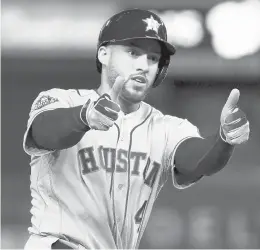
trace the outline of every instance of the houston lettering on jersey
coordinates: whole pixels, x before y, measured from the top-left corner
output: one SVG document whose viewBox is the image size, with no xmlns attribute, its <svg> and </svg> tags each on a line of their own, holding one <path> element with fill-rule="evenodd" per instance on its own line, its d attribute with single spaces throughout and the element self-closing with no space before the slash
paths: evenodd
<svg viewBox="0 0 260 250">
<path fill-rule="evenodd" d="M 104 170 L 109 173 L 115 172 L 119 173 L 123 173 L 128 171 L 128 151 L 123 149 L 107 148 L 100 146 L 97 151 L 98 156 L 95 156 L 93 147 L 88 147 L 80 149 L 78 153 L 82 168 L 82 174 L 84 175 L 99 171 Z M 132 151 L 129 156 L 131 163 L 133 167 L 132 171 L 130 172 L 132 176 L 140 176 L 140 168 L 141 162 L 146 163 L 143 173 L 143 177 L 144 183 L 148 186 L 152 188 L 157 174 L 161 164 L 151 160 L 149 156 L 147 160 L 147 154 L 143 152 L 136 152 Z M 97 163 L 96 157 L 99 157 L 100 166 Z M 148 167 L 151 166 L 151 168 Z"/>
</svg>

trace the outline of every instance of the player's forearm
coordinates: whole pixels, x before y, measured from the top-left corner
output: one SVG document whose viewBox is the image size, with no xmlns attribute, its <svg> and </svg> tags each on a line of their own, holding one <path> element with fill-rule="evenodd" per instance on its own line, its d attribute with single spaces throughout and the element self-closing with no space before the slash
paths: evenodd
<svg viewBox="0 0 260 250">
<path fill-rule="evenodd" d="M 78 106 L 71 108 L 60 108 L 53 110 L 43 112 L 37 116 L 34 120 L 32 124 L 31 133 L 33 139 L 36 145 L 41 148 L 48 149 L 59 149 L 57 150 L 68 148 L 73 146 L 77 144 L 89 129 L 80 119 L 80 113 L 82 106 Z"/>
<path fill-rule="evenodd" d="M 231 157 L 232 154 L 234 150 L 234 146 L 227 143 L 222 140 L 219 135 L 217 135 L 214 144 L 211 144 L 211 139 L 208 143 L 209 147 L 205 154 L 201 157 L 196 168 L 196 171 L 198 175 L 211 175 L 219 171 L 225 167 Z"/>
<path fill-rule="evenodd" d="M 205 175 L 211 175 L 223 169 L 229 160 L 235 147 L 227 143 L 222 140 L 219 135 L 217 135 L 204 139 L 196 138 L 192 138 L 185 141 L 178 147 L 180 147 L 176 153 L 176 167 L 179 172 L 185 175 L 189 175 L 195 178 Z"/>
</svg>

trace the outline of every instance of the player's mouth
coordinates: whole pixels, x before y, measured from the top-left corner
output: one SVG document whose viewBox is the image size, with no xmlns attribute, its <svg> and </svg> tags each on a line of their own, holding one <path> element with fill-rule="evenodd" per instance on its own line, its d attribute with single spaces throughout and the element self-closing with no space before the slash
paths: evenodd
<svg viewBox="0 0 260 250">
<path fill-rule="evenodd" d="M 130 78 L 135 81 L 142 84 L 146 84 L 147 83 L 147 79 L 142 75 L 133 75 L 135 76 L 131 76 Z"/>
</svg>

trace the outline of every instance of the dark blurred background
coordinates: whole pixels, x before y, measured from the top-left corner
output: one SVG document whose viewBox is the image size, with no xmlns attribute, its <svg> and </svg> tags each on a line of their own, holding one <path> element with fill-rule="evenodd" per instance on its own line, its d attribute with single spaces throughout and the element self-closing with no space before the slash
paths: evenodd
<svg viewBox="0 0 260 250">
<path fill-rule="evenodd" d="M 246 113 L 251 126 L 251 136 L 249 142 L 237 147 L 232 158 L 226 168 L 214 176 L 205 178 L 189 189 L 179 190 L 173 188 L 170 176 L 156 203 L 140 246 L 140 248 L 255 248 L 260 249 L 260 51 L 260 4 L 259 0 L 242 1 L 204 0 L 159 0 L 130 0 L 114 1 L 98 0 L 94 1 L 86 0 L 47 0 L 43 1 L 23 0 L 2 0 L 2 104 L 1 199 L 1 248 L 22 248 L 28 237 L 27 229 L 30 225 L 30 175 L 29 156 L 23 152 L 22 142 L 31 105 L 39 92 L 52 88 L 96 88 L 100 82 L 100 77 L 95 68 L 96 41 L 101 27 L 110 16 L 123 9 L 137 7 L 156 11 L 167 24 L 169 41 L 177 46 L 177 54 L 173 57 L 167 78 L 163 84 L 151 92 L 146 101 L 165 113 L 188 119 L 200 128 L 201 133 L 206 136 L 218 132 L 220 112 L 232 88 L 237 87 L 241 92 L 239 105 Z"/>
</svg>

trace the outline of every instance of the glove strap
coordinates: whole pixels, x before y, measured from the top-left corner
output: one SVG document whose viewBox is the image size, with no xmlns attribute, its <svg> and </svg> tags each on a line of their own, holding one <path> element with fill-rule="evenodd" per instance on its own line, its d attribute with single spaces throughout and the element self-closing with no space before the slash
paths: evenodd
<svg viewBox="0 0 260 250">
<path fill-rule="evenodd" d="M 87 120 L 87 111 L 90 104 L 90 98 L 83 106 L 81 109 L 80 114 L 80 118 L 83 123 L 87 126 L 89 127 Z"/>
<path fill-rule="evenodd" d="M 224 142 L 228 143 L 226 139 L 226 137 L 224 133 L 221 125 L 220 124 L 220 129 L 219 133 L 221 138 Z"/>
</svg>

